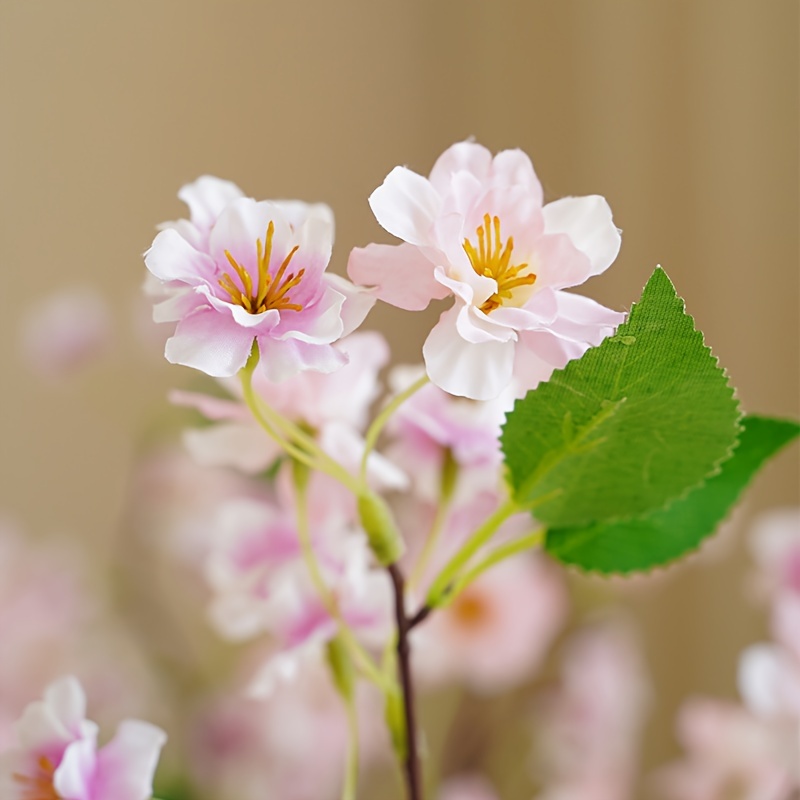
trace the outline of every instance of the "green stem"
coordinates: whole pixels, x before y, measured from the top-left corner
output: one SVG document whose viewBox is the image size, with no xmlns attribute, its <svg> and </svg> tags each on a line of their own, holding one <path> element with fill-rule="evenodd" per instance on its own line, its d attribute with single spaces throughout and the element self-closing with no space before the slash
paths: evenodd
<svg viewBox="0 0 800 800">
<path fill-rule="evenodd" d="M 522 537 L 497 548 L 459 578 L 454 581 L 447 595 L 447 603 L 451 602 L 478 577 L 491 567 L 519 553 L 540 547 L 544 541 L 546 533 L 546 528 L 541 528 Z"/>
<path fill-rule="evenodd" d="M 296 495 L 298 534 L 302 556 L 314 585 L 326 610 L 337 623 L 339 635 L 346 646 L 354 662 L 365 676 L 384 691 L 395 686 L 382 672 L 360 643 L 342 615 L 335 596 L 326 583 L 313 547 L 308 516 L 307 491 L 307 476 L 304 472 L 304 466 L 294 463 L 294 480 Z"/>
<path fill-rule="evenodd" d="M 256 420 L 261 426 L 292 458 L 310 468 L 322 471 L 339 481 L 354 493 L 358 493 L 359 487 L 358 481 L 339 464 L 321 449 L 315 440 L 295 424 L 273 409 L 254 393 L 252 382 L 252 376 L 259 359 L 257 350 L 254 350 L 246 365 L 240 373 L 244 400 Z"/>
<path fill-rule="evenodd" d="M 442 604 L 442 598 L 463 568 L 470 561 L 477 551 L 487 543 L 502 524 L 519 509 L 514 499 L 510 498 L 487 518 L 484 522 L 472 535 L 461 549 L 451 559 L 434 581 L 429 590 L 426 603 L 434 608 Z"/>
<path fill-rule="evenodd" d="M 351 697 L 345 701 L 348 729 L 348 749 L 344 783 L 342 793 L 342 800 L 356 800 L 356 796 L 358 780 L 359 762 L 358 723 L 355 698 Z"/>
<path fill-rule="evenodd" d="M 366 485 L 367 464 L 369 456 L 374 448 L 383 429 L 391 417 L 403 403 L 416 393 L 420 389 L 429 382 L 428 375 L 424 375 L 406 389 L 394 396 L 373 421 L 367 431 L 364 451 L 361 462 L 360 475 L 361 484 Z"/>
</svg>

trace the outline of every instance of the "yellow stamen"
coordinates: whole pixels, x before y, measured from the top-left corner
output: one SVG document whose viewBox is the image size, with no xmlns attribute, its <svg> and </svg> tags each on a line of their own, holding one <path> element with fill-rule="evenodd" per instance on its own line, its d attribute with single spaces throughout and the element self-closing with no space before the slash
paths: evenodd
<svg viewBox="0 0 800 800">
<path fill-rule="evenodd" d="M 60 800 L 53 785 L 53 778 L 56 766 L 45 756 L 40 756 L 37 763 L 41 773 L 35 776 L 28 776 L 17 773 L 12 774 L 13 779 L 20 787 L 21 795 L 19 800 Z"/>
<path fill-rule="evenodd" d="M 253 278 L 247 269 L 236 261 L 230 252 L 225 250 L 225 255 L 235 275 L 239 278 L 241 289 L 230 273 L 224 273 L 217 283 L 227 293 L 233 303 L 242 307 L 249 313 L 258 314 L 270 309 L 302 311 L 302 304 L 293 303 L 287 293 L 300 284 L 305 272 L 302 268 L 296 273 L 292 272 L 284 277 L 291 261 L 300 246 L 295 246 L 285 258 L 274 276 L 270 274 L 269 269 L 274 233 L 274 225 L 271 220 L 266 231 L 265 240 L 257 239 L 256 244 L 258 279 L 255 293 L 253 285 Z"/>
<path fill-rule="evenodd" d="M 476 229 L 478 244 L 477 249 L 468 239 L 464 240 L 463 246 L 472 267 L 476 274 L 493 279 L 497 282 L 497 291 L 493 294 L 480 306 L 480 310 L 487 314 L 501 306 L 505 300 L 512 300 L 513 290 L 522 286 L 532 286 L 536 280 L 536 274 L 519 275 L 520 272 L 528 267 L 528 262 L 512 266 L 511 259 L 514 243 L 513 237 L 509 237 L 503 247 L 499 216 L 492 217 L 487 213 L 483 218 L 484 224 Z"/>
</svg>

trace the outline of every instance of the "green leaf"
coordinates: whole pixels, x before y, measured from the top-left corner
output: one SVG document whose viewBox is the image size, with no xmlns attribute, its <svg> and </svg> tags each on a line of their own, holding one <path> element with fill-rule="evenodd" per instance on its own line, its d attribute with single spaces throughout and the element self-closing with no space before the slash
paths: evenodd
<svg viewBox="0 0 800 800">
<path fill-rule="evenodd" d="M 683 498 L 663 509 L 646 516 L 591 525 L 581 528 L 561 528 L 548 531 L 545 547 L 548 552 L 560 561 L 604 574 L 633 572 L 662 565 L 696 549 L 705 538 L 711 535 L 735 504 L 746 486 L 764 463 L 800 434 L 800 426 L 797 422 L 749 415 L 743 421 L 743 431 L 732 457 L 722 464 L 721 471 Z"/>
<path fill-rule="evenodd" d="M 501 439 L 513 496 L 520 505 L 535 507 L 535 517 L 549 527 L 575 526 L 645 513 L 661 507 L 699 484 L 729 456 L 738 436 L 739 408 L 726 376 L 707 347 L 664 270 L 657 268 L 644 288 L 642 296 L 616 334 L 554 374 L 549 381 L 526 395 L 508 416 Z"/>
</svg>

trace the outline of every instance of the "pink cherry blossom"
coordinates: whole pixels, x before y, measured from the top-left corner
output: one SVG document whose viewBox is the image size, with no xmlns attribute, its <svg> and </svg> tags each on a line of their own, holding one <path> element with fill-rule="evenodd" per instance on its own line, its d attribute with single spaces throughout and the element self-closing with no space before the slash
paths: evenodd
<svg viewBox="0 0 800 800">
<path fill-rule="evenodd" d="M 464 683 L 476 692 L 490 694 L 512 687 L 532 677 L 564 620 L 567 604 L 563 585 L 558 574 L 542 555 L 524 554 L 493 567 L 460 593 L 452 603 L 436 611 L 426 622 L 414 631 L 414 667 L 422 683 L 439 684 L 454 680 Z"/>
<path fill-rule="evenodd" d="M 209 610 L 211 622 L 220 634 L 238 642 L 269 634 L 273 644 L 272 652 L 253 682 L 252 690 L 255 695 L 270 695 L 277 684 L 295 677 L 305 665 L 320 660 L 323 644 L 334 636 L 338 626 L 326 608 L 303 557 L 294 514 L 286 501 L 271 503 L 243 500 L 222 505 L 215 524 L 216 542 L 206 560 L 206 574 L 213 596 Z M 366 538 L 347 517 L 347 505 L 325 493 L 340 489 L 333 483 L 313 480 L 310 495 L 315 498 L 311 508 L 312 545 L 324 580 L 349 626 L 368 644 L 380 645 L 388 634 L 391 611 L 389 588 L 385 575 L 372 570 Z"/>
<path fill-rule="evenodd" d="M 192 772 L 199 786 L 212 797 L 257 800 L 276 798 L 283 800 L 332 800 L 339 797 L 348 743 L 344 702 L 333 685 L 328 668 L 321 660 L 316 660 L 300 673 L 295 681 L 282 685 L 281 690 L 262 700 L 242 696 L 240 692 L 221 694 L 193 721 L 190 752 Z M 356 702 L 360 734 L 360 761 L 363 769 L 388 758 L 390 751 L 382 713 L 383 697 L 371 684 L 360 682 L 357 688 Z"/>
<path fill-rule="evenodd" d="M 792 789 L 800 788 L 797 725 L 775 725 L 732 703 L 697 698 L 685 704 L 678 718 L 678 737 L 687 753 L 685 758 L 665 768 L 654 777 L 666 797 L 676 800 L 726 800 L 734 790 L 744 800 L 787 800 Z"/>
<path fill-rule="evenodd" d="M 374 244 L 352 251 L 347 272 L 356 283 L 375 286 L 378 298 L 404 309 L 420 310 L 432 300 L 453 296 L 456 301 L 430 333 L 422 349 L 428 374 L 433 382 L 449 393 L 479 399 L 495 398 L 516 375 L 523 389 L 531 388 L 610 333 L 623 317 L 587 298 L 562 291 L 604 271 L 615 260 L 621 242 L 607 203 L 599 196 L 565 198 L 545 205 L 540 184 L 527 155 L 518 150 L 506 150 L 494 156 L 481 145 L 462 141 L 441 155 L 427 179 L 403 167 L 396 167 L 369 199 L 378 223 L 405 243 L 396 246 Z"/>
<path fill-rule="evenodd" d="M 112 325 L 108 303 L 98 291 L 91 287 L 71 287 L 54 293 L 44 298 L 37 298 L 35 303 L 26 312 L 21 329 L 21 355 L 28 367 L 45 379 L 56 381 L 71 377 L 104 355 L 109 349 Z"/>
<path fill-rule="evenodd" d="M 147 800 L 151 797 L 153 776 L 166 735 L 159 728 L 144 722 L 128 720 L 121 723 L 115 737 L 101 749 L 97 749 L 97 726 L 85 718 L 86 698 L 77 678 L 66 677 L 50 685 L 44 693 L 44 699 L 28 706 L 17 724 L 18 746 L 3 755 L 0 764 L 0 785 L 3 789 L 2 797 L 13 800 Z"/>
<path fill-rule="evenodd" d="M 627 629 L 615 623 L 605 622 L 579 632 L 568 642 L 560 686 L 544 703 L 542 716 L 536 719 L 538 767 L 545 779 L 546 788 L 541 795 L 542 800 L 625 800 L 632 798 L 637 766 L 640 735 L 649 698 L 649 687 L 635 642 Z"/>
<path fill-rule="evenodd" d="M 342 279 L 325 273 L 333 243 L 333 219 L 329 207 L 292 201 L 258 202 L 245 196 L 233 185 L 207 176 L 183 188 L 180 194 L 190 207 L 191 220 L 165 224 L 144 257 L 147 268 L 163 283 L 166 297 L 154 310 L 156 321 L 177 321 L 176 333 L 167 342 L 165 354 L 170 362 L 191 366 L 217 378 L 235 375 L 246 363 L 255 344 L 260 355 L 260 368 L 270 381 L 280 381 L 308 369 L 330 373 L 345 364 L 345 356 L 331 345 L 362 322 L 374 299 Z"/>
</svg>

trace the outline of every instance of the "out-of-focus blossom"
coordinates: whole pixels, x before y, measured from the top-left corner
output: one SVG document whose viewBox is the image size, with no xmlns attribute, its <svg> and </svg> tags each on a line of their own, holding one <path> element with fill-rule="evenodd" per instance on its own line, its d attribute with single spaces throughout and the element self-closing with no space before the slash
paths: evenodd
<svg viewBox="0 0 800 800">
<path fill-rule="evenodd" d="M 111 339 L 111 314 L 107 302 L 97 290 L 91 287 L 70 287 L 38 300 L 27 311 L 22 321 L 21 334 L 21 356 L 29 368 L 45 379 L 57 381 L 72 377 L 102 356 L 108 351 Z"/>
<path fill-rule="evenodd" d="M 32 697 L 39 695 L 47 684 L 65 672 L 78 671 L 97 702 L 103 722 L 142 707 L 155 698 L 155 687 L 143 656 L 118 621 L 90 591 L 86 565 L 78 549 L 67 549 L 64 544 L 30 543 L 9 524 L 0 521 L 0 703 L 0 750 L 12 740 L 12 724 Z"/>
<path fill-rule="evenodd" d="M 459 594 L 451 604 L 437 610 L 425 623 L 414 631 L 414 667 L 421 681 L 435 684 L 456 680 L 481 693 L 494 693 L 507 689 L 532 677 L 564 620 L 567 607 L 565 589 L 558 574 L 543 556 L 524 554 L 491 568 Z"/>
<path fill-rule="evenodd" d="M 339 798 L 347 747 L 347 725 L 343 701 L 334 688 L 325 664 L 317 660 L 279 692 L 262 701 L 230 695 L 222 696 L 202 712 L 192 727 L 191 768 L 199 785 L 212 797 L 257 800 L 273 797 L 283 800 L 332 800 Z M 376 761 L 387 757 L 390 750 L 382 720 L 380 694 L 371 686 L 362 682 L 358 688 L 357 701 L 360 735 L 360 763 L 363 770 Z"/>
<path fill-rule="evenodd" d="M 607 203 L 599 196 L 566 198 L 544 205 L 542 189 L 528 156 L 518 150 L 504 151 L 495 156 L 479 144 L 463 142 L 450 147 L 437 161 L 427 179 L 403 167 L 396 167 L 369 199 L 378 223 L 405 243 L 395 246 L 374 244 L 352 251 L 347 271 L 356 283 L 376 286 L 376 296 L 403 309 L 419 310 L 431 301 L 453 295 L 456 301 L 430 333 L 422 350 L 431 381 L 450 393 L 478 399 L 496 398 L 516 375 L 523 389 L 529 389 L 609 334 L 624 317 L 588 299 L 565 291 L 604 271 L 615 260 L 621 242 Z"/>
<path fill-rule="evenodd" d="M 636 778 L 640 735 L 648 703 L 649 689 L 639 653 L 629 632 L 621 626 L 605 623 L 578 633 L 567 645 L 560 687 L 544 703 L 542 717 L 537 717 L 537 765 L 546 785 L 539 798 L 546 800 L 624 800 L 632 797 Z"/>
<path fill-rule="evenodd" d="M 760 586 L 769 597 L 784 592 L 800 595 L 800 508 L 783 508 L 770 511 L 762 515 L 755 521 L 750 539 L 750 547 L 760 573 Z"/>
<path fill-rule="evenodd" d="M 738 675 L 742 705 L 700 698 L 687 703 L 679 716 L 678 735 L 686 751 L 684 758 L 661 771 L 656 778 L 667 797 L 677 800 L 725 800 L 733 793 L 745 800 L 786 800 L 792 791 L 800 789 L 800 509 L 784 509 L 768 513 L 756 520 L 751 537 L 751 548 L 759 568 L 757 583 L 761 596 L 770 602 L 774 642 L 751 645 L 740 656 Z"/>
<path fill-rule="evenodd" d="M 500 468 L 502 460 L 499 439 L 506 412 L 512 408 L 514 400 L 512 386 L 495 399 L 483 402 L 454 397 L 429 383 L 419 390 L 400 407 L 387 427 L 395 439 L 387 450 L 387 456 L 403 468 L 412 478 L 416 492 L 432 502 L 439 502 L 443 466 L 448 458 L 455 470 L 454 500 L 473 498 L 476 492 L 498 489 L 500 482 Z M 390 374 L 389 383 L 395 393 L 410 387 L 424 372 L 422 367 L 396 367 Z"/>
<path fill-rule="evenodd" d="M 350 360 L 342 369 L 330 374 L 304 372 L 278 384 L 270 382 L 258 373 L 253 382 L 255 391 L 267 404 L 287 418 L 315 432 L 323 449 L 354 473 L 359 467 L 364 444 L 361 432 L 366 425 L 369 408 L 381 391 L 377 375 L 389 358 L 388 344 L 381 335 L 372 331 L 350 335 L 337 346 Z M 238 381 L 227 380 L 222 383 L 234 399 L 224 399 L 191 392 L 177 391 L 170 395 L 174 403 L 196 409 L 215 424 L 204 428 L 189 430 L 184 435 L 185 444 L 198 463 L 207 466 L 231 466 L 249 474 L 264 471 L 282 452 L 280 446 L 263 431 L 244 404 Z M 407 482 L 405 476 L 377 453 L 372 453 L 368 464 L 369 474 L 377 486 L 388 488 L 403 488 Z"/>
<path fill-rule="evenodd" d="M 279 680 L 295 677 L 302 664 L 319 659 L 323 644 L 335 635 L 338 626 L 328 612 L 303 558 L 294 515 L 288 505 L 279 501 L 274 504 L 243 501 L 228 504 L 220 509 L 216 524 L 217 537 L 206 563 L 206 574 L 214 595 L 210 607 L 211 620 L 221 635 L 234 640 L 244 640 L 269 633 L 273 642 L 272 652 L 253 683 L 252 692 L 259 695 L 270 694 Z M 310 515 L 313 547 L 325 585 L 335 599 L 343 617 L 362 639 L 373 645 L 380 645 L 387 635 L 391 609 L 388 583 L 385 576 L 370 569 L 369 551 L 365 536 L 343 515 L 335 497 L 328 498 L 312 484 Z"/>
<path fill-rule="evenodd" d="M 448 780 L 441 788 L 439 794 L 439 800 L 497 800 L 497 795 L 488 782 L 484 778 L 476 776 L 459 776 Z"/>
<path fill-rule="evenodd" d="M 148 800 L 152 793 L 152 779 L 166 736 L 160 729 L 148 723 L 129 719 L 121 723 L 115 737 L 101 749 L 97 749 L 97 726 L 86 718 L 86 697 L 77 679 L 68 677 L 51 684 L 45 691 L 43 701 L 34 702 L 26 708 L 16 727 L 18 746 L 0 756 L 0 785 L 3 797 L 12 800 Z"/>
<path fill-rule="evenodd" d="M 738 705 L 707 699 L 697 698 L 685 704 L 678 717 L 678 737 L 686 752 L 685 759 L 666 768 L 656 775 L 656 782 L 665 796 L 677 800 L 725 800 L 733 796 L 746 800 L 787 800 L 792 789 L 800 787 L 797 770 L 800 760 L 797 724 L 775 725 Z"/>
<path fill-rule="evenodd" d="M 182 188 L 179 195 L 189 206 L 191 219 L 164 224 L 144 258 L 147 267 L 163 284 L 166 298 L 153 309 L 156 321 L 177 321 L 176 333 L 167 342 L 165 354 L 169 361 L 193 367 L 215 377 L 233 376 L 243 368 L 255 345 L 260 355 L 260 371 L 271 381 L 281 381 L 305 370 L 332 372 L 347 363 L 344 355 L 331 344 L 361 324 L 374 299 L 339 277 L 325 274 L 333 243 L 333 216 L 328 206 L 290 201 L 260 202 L 244 197 L 234 185 L 206 176 Z"/>
</svg>

